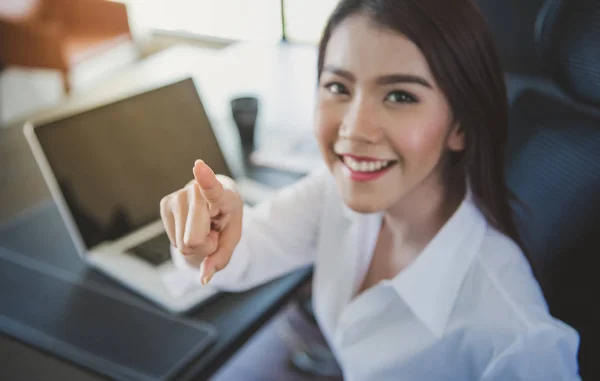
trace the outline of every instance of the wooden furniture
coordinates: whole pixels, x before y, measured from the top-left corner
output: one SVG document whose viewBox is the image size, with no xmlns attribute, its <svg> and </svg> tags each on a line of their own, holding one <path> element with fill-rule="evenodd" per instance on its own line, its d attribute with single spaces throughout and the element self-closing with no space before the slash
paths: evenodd
<svg viewBox="0 0 600 381">
<path fill-rule="evenodd" d="M 70 73 L 77 66 L 97 55 L 125 42 L 129 43 L 133 42 L 128 20 L 126 5 L 105 0 L 3 0 L 0 4 L 0 63 L 7 65 L 54 69 L 59 70 L 62 74 L 65 91 L 69 93 L 71 88 Z"/>
</svg>

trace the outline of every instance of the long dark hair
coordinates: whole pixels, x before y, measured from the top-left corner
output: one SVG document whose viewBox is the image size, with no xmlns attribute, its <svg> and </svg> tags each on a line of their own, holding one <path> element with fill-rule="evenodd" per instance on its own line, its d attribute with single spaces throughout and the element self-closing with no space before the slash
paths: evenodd
<svg viewBox="0 0 600 381">
<path fill-rule="evenodd" d="M 426 58 L 434 78 L 447 98 L 455 118 L 465 135 L 465 150 L 451 157 L 444 172 L 448 195 L 462 193 L 468 178 L 474 201 L 491 225 L 515 241 L 530 260 L 519 234 L 509 201 L 516 199 L 505 183 L 504 158 L 508 129 L 508 104 L 504 76 L 493 36 L 482 14 L 472 0 L 342 0 L 329 18 L 320 43 L 318 61 L 318 74 L 320 79 L 326 48 L 334 29 L 347 18 L 360 13 L 365 15 L 377 26 L 395 31 L 405 36 L 418 46 Z"/>
</svg>

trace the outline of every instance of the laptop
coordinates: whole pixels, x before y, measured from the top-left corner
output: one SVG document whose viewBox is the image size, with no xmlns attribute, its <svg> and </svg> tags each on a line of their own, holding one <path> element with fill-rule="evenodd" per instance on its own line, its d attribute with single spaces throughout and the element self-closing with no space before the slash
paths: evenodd
<svg viewBox="0 0 600 381">
<path fill-rule="evenodd" d="M 177 284 L 178 273 L 171 259 L 169 241 L 160 218 L 159 204 L 162 197 L 185 186 L 193 178 L 192 169 L 195 160 L 201 158 L 216 172 L 236 178 L 242 196 L 247 203 L 255 203 L 271 196 L 273 190 L 241 176 L 234 176 L 204 107 L 199 93 L 192 77 L 112 102 L 44 121 L 30 121 L 25 124 L 24 133 L 81 259 L 136 292 L 171 312 L 182 313 L 194 307 L 216 294 L 217 290 L 209 286 L 193 287 Z"/>
</svg>

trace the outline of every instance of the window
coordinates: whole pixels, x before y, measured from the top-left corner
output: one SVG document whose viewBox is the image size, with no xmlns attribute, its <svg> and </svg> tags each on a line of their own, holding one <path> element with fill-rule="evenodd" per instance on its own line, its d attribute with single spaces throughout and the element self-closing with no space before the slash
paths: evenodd
<svg viewBox="0 0 600 381">
<path fill-rule="evenodd" d="M 280 41 L 283 34 L 282 5 L 287 39 L 292 42 L 316 44 L 319 40 L 326 21 L 339 0 L 154 0 L 150 1 L 132 0 L 111 0 L 127 3 L 134 23 L 144 28 L 148 29 L 194 36 L 201 38 L 218 39 L 238 41 L 267 42 L 267 43 Z"/>
<path fill-rule="evenodd" d="M 219 39 L 264 42 L 275 42 L 280 40 L 282 33 L 280 0 L 156 0 L 154 1 L 132 2 L 136 9 L 136 21 L 151 29 Z"/>
<path fill-rule="evenodd" d="M 339 0 L 283 0 L 284 8 L 286 36 L 289 42 L 294 42 L 316 44 L 318 43 L 328 18 L 333 11 Z"/>
</svg>

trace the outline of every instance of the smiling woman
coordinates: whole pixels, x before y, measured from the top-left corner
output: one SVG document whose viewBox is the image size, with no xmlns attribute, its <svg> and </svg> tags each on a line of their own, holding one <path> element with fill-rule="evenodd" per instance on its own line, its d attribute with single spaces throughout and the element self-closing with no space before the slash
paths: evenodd
<svg viewBox="0 0 600 381">
<path fill-rule="evenodd" d="M 430 209 L 436 214 L 446 200 L 441 163 L 446 150 L 460 152 L 464 147 L 464 137 L 443 92 L 436 84 L 425 57 L 412 41 L 392 31 L 373 27 L 368 15 L 359 14 L 345 19 L 322 47 L 322 63 L 316 122 L 315 126 L 324 157 L 337 180 L 343 199 L 352 209 L 362 212 L 372 212 L 394 208 L 404 214 L 424 204 L 422 197 L 437 201 L 441 204 Z M 451 214 L 461 200 L 456 198 L 453 205 L 448 205 Z M 379 171 L 373 172 L 374 166 L 380 166 Z"/>
<path fill-rule="evenodd" d="M 476 202 L 490 223 L 520 244 L 520 240 L 512 218 L 508 202 L 510 194 L 505 184 L 502 162 L 508 122 L 504 80 L 495 48 L 483 49 L 485 45 L 493 47 L 492 38 L 483 19 L 475 8 L 448 2 L 443 4 L 413 3 L 410 11 L 381 12 L 381 2 L 366 2 L 348 1 L 340 5 L 327 26 L 321 46 L 319 60 L 320 83 L 331 93 L 343 95 L 334 97 L 319 94 L 321 100 L 317 120 L 317 133 L 326 135 L 331 118 L 346 118 L 332 123 L 341 125 L 341 137 L 355 124 L 366 129 L 368 123 L 377 125 L 376 130 L 386 131 L 389 139 L 380 145 L 394 151 L 400 164 L 394 173 L 399 176 L 404 169 L 404 183 L 437 182 L 438 192 L 446 192 L 449 199 L 455 203 L 463 197 L 465 182 L 468 176 Z M 455 14 L 465 26 L 470 41 L 476 48 L 470 50 L 460 46 L 460 40 L 451 38 L 457 33 L 450 17 L 443 16 L 449 12 Z M 342 117 L 328 112 L 327 102 L 339 101 L 355 109 L 344 108 Z M 426 13 L 437 28 L 409 19 L 414 13 Z M 347 24 L 344 35 L 333 33 L 336 26 L 342 22 Z M 348 118 L 360 118 L 363 111 L 368 117 L 367 123 L 356 123 Z M 393 192 L 399 199 L 403 198 L 403 190 L 396 187 Z M 417 164 L 422 168 L 421 172 L 408 171 Z M 415 194 L 429 197 L 433 195 L 416 190 Z M 405 198 L 407 205 L 420 204 Z M 358 7 L 364 7 L 363 13 L 355 14 Z M 362 74 L 358 79 L 351 69 Z M 324 156 L 329 157 L 325 146 Z M 349 144 L 342 141 L 337 145 Z M 495 178 L 485 182 L 491 176 Z"/>
<path fill-rule="evenodd" d="M 453 380 L 510 381 L 579 380 L 576 358 L 580 336 L 571 327 L 552 317 L 520 243 L 511 212 L 503 165 L 508 122 L 505 84 L 492 36 L 483 18 L 471 0 L 341 0 L 328 21 L 319 48 L 317 97 L 314 130 L 326 165 L 254 209 L 243 207 L 232 179 L 216 176 L 202 161 L 193 168 L 194 180 L 188 187 L 165 197 L 161 203 L 164 223 L 173 245 L 173 258 L 184 273 L 226 290 L 248 289 L 305 264 L 314 264 L 313 297 L 315 316 L 347 380 Z"/>
</svg>

